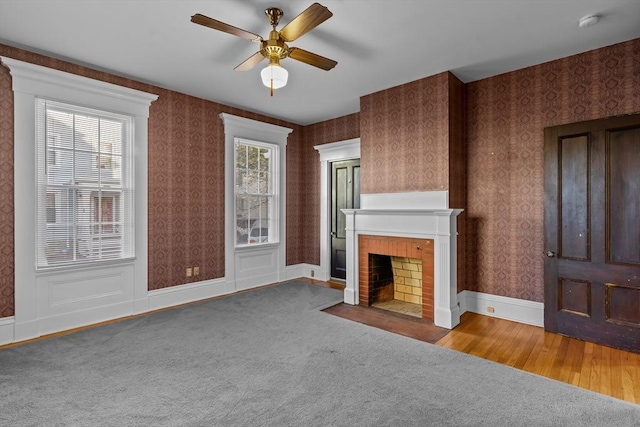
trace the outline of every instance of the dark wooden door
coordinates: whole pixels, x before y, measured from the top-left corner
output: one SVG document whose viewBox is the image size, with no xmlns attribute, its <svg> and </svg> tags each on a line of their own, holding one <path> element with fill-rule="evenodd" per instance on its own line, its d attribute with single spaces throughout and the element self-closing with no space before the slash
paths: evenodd
<svg viewBox="0 0 640 427">
<path fill-rule="evenodd" d="M 618 348 L 640 352 L 640 114 L 545 128 L 545 329 L 554 332 Z"/>
<path fill-rule="evenodd" d="M 332 163 L 331 184 L 331 225 L 330 229 L 331 237 L 331 274 L 332 278 L 346 279 L 346 218 L 340 209 L 358 209 L 360 206 L 360 160 L 350 160 Z"/>
</svg>

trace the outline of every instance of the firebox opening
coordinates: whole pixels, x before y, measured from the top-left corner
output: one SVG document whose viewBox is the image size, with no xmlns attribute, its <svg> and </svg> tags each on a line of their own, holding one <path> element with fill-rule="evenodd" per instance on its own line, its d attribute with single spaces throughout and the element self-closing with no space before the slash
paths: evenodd
<svg viewBox="0 0 640 427">
<path fill-rule="evenodd" d="M 374 254 L 369 254 L 369 268 L 371 305 L 376 307 L 420 318 L 422 317 L 422 260 L 418 259 Z"/>
</svg>

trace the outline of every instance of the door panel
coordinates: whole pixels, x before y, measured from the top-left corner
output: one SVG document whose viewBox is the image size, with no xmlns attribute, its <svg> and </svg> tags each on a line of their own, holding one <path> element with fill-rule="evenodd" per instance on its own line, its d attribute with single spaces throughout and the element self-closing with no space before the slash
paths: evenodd
<svg viewBox="0 0 640 427">
<path fill-rule="evenodd" d="M 588 194 L 589 186 L 589 143 L 587 135 L 577 137 L 563 138 L 559 139 L 561 161 L 559 175 L 561 189 L 562 193 L 560 210 L 561 214 L 560 221 L 561 238 L 560 257 L 587 260 L 589 256 L 589 226 L 588 222 L 589 214 Z"/>
<path fill-rule="evenodd" d="M 360 171 L 359 160 L 350 160 L 331 163 L 331 171 L 331 228 L 331 276 L 335 278 L 346 279 L 346 216 L 342 213 L 341 209 L 359 209 L 360 185 Z"/>
<path fill-rule="evenodd" d="M 548 254 L 545 260 L 545 329 L 570 336 L 640 353 L 640 219 L 640 114 L 553 127 L 545 129 L 545 246 Z"/>
<path fill-rule="evenodd" d="M 558 285 L 559 286 L 558 293 L 559 302 L 558 303 L 560 310 L 583 316 L 590 317 L 591 297 L 591 282 L 587 281 L 582 281 L 559 278 Z"/>
<path fill-rule="evenodd" d="M 609 262 L 626 263 L 640 265 L 640 196 L 640 148 L 637 143 L 640 139 L 640 129 L 627 129 L 629 130 L 610 132 L 607 154 L 608 174 L 607 172 L 608 190 L 610 195 L 609 220 Z"/>
</svg>

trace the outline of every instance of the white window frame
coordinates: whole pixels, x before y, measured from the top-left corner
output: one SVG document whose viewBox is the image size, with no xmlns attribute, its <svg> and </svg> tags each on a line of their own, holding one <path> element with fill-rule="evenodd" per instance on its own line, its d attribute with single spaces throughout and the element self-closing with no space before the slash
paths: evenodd
<svg viewBox="0 0 640 427">
<path fill-rule="evenodd" d="M 263 242 L 250 242 L 251 232 L 253 227 L 246 227 L 249 235 L 249 243 L 240 243 L 237 241 L 238 233 L 235 234 L 235 244 L 236 248 L 249 247 L 279 243 L 279 219 L 280 215 L 279 202 L 280 161 L 279 152 L 279 146 L 275 144 L 235 137 L 234 140 L 234 154 L 238 154 L 236 148 L 239 143 L 250 147 L 267 148 L 272 154 L 269 160 L 269 171 L 271 175 L 271 193 L 259 194 L 271 198 L 270 208 L 268 214 L 268 234 L 267 241 Z M 237 180 L 238 174 L 237 163 L 237 159 L 234 155 L 234 216 L 237 220 L 237 200 L 239 196 L 237 192 L 238 184 Z"/>
<path fill-rule="evenodd" d="M 45 334 L 141 312 L 148 311 L 147 198 L 148 119 L 150 103 L 157 99 L 156 95 L 60 71 L 5 57 L 0 57 L 1 64 L 8 68 L 11 74 L 14 99 L 14 158 L 15 308 L 13 341 L 27 340 Z M 111 261 L 88 266 L 64 266 L 38 271 L 36 259 L 36 235 L 37 211 L 35 194 L 37 190 L 36 177 L 36 116 L 35 101 L 37 97 L 133 116 L 135 181 L 134 187 L 138 189 L 135 200 L 135 259 Z"/>
<path fill-rule="evenodd" d="M 219 117 L 224 121 L 225 144 L 225 281 L 230 291 L 241 290 L 276 282 L 286 280 L 286 151 L 287 137 L 293 130 L 288 128 L 232 115 L 222 112 Z M 278 147 L 278 192 L 277 203 L 279 212 L 277 220 L 278 237 L 277 242 L 268 242 L 258 245 L 250 245 L 236 246 L 235 187 L 235 142 L 236 138 L 273 144 Z"/>
</svg>

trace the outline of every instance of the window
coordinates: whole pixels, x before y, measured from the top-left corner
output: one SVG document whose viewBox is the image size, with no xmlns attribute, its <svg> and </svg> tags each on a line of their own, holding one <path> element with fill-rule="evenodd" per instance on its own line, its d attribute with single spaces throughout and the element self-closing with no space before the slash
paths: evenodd
<svg viewBox="0 0 640 427">
<path fill-rule="evenodd" d="M 276 145 L 235 138 L 235 204 L 236 226 L 236 246 L 278 242 L 277 221 L 278 216 L 277 201 L 277 169 L 278 149 Z"/>
<path fill-rule="evenodd" d="M 38 184 L 38 228 L 37 239 L 38 249 L 37 267 L 44 267 L 128 258 L 133 258 L 133 178 L 132 117 L 37 98 Z M 55 157 L 55 168 L 51 161 Z"/>
</svg>

